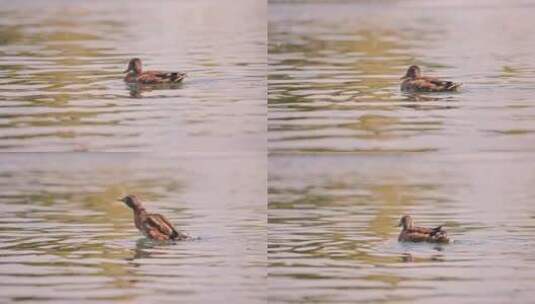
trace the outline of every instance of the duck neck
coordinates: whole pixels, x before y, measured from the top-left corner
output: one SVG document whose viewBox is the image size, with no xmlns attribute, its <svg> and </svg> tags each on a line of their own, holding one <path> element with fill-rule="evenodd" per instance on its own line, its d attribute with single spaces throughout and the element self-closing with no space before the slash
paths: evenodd
<svg viewBox="0 0 535 304">
<path fill-rule="evenodd" d="M 146 211 L 144 207 L 136 207 L 134 208 L 133 209 L 134 215 L 137 216 L 142 215 L 140 214 L 146 213 Z"/>
<path fill-rule="evenodd" d="M 413 224 L 412 221 L 409 221 L 405 223 L 404 222 L 403 229 L 406 230 L 413 228 Z"/>
<path fill-rule="evenodd" d="M 142 70 L 141 66 L 134 66 L 133 70 L 132 68 L 132 72 L 134 75 L 138 75 L 142 74 Z"/>
</svg>

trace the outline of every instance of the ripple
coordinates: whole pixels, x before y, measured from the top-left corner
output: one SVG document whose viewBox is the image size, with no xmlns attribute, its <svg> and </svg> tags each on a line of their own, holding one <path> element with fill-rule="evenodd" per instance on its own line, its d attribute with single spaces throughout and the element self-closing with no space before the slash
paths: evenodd
<svg viewBox="0 0 535 304">
<path fill-rule="evenodd" d="M 408 294 L 412 301 L 442 302 L 444 289 L 452 300 L 470 297 L 485 299 L 490 295 L 483 293 L 485 284 L 492 282 L 495 292 L 490 297 L 503 300 L 518 289 L 525 295 L 531 294 L 523 280 L 531 280 L 533 269 L 525 264 L 529 250 L 535 243 L 528 214 L 533 214 L 530 182 L 533 178 L 532 156 L 509 159 L 505 168 L 503 154 L 497 153 L 492 156 L 472 158 L 468 161 L 463 157 L 444 158 L 440 155 L 422 157 L 417 155 L 360 155 L 336 154 L 277 154 L 270 157 L 269 165 L 268 260 L 270 300 L 282 302 L 293 302 L 308 299 L 330 302 L 376 302 L 387 296 L 401 301 Z M 403 244 L 396 242 L 399 230 L 396 226 L 402 214 L 411 214 L 421 226 L 444 225 L 452 239 L 450 244 Z M 522 270 L 511 272 L 513 268 Z"/>
<path fill-rule="evenodd" d="M 220 156 L 214 155 L 180 157 L 138 153 L 6 153 L 0 161 L 1 172 L 0 177 L 0 277 L 1 301 L 74 302 L 175 301 L 178 293 L 185 302 L 211 302 L 223 295 L 232 297 L 236 302 L 253 303 L 265 301 L 265 181 L 259 180 L 257 172 L 266 163 L 263 155 Z M 194 236 L 196 240 L 172 243 L 153 242 L 141 236 L 133 225 L 131 212 L 115 200 L 125 193 L 137 193 L 145 199 L 148 210 L 165 214 L 176 227 Z"/>
<path fill-rule="evenodd" d="M 519 120 L 522 111 L 529 117 L 535 111 L 526 91 L 535 77 L 532 60 L 523 53 L 535 45 L 534 39 L 514 40 L 515 35 L 526 36 L 529 30 L 528 21 L 502 31 L 500 42 L 486 35 L 475 41 L 468 36 L 483 27 L 492 28 L 497 26 L 493 21 L 497 16 L 490 16 L 487 10 L 480 7 L 457 3 L 447 11 L 440 12 L 440 22 L 425 8 L 414 10 L 411 6 L 363 3 L 353 4 L 342 1 L 338 3 L 308 3 L 290 4 L 278 2 L 271 7 L 269 35 L 269 112 L 268 116 L 270 153 L 360 152 L 358 151 L 400 153 L 422 151 L 446 153 L 466 153 L 472 149 L 488 151 L 496 144 L 512 150 L 533 138 L 531 121 Z M 463 90 L 458 94 L 400 94 L 399 89 L 399 78 L 410 64 L 420 64 L 426 73 L 464 82 Z M 492 2 L 489 6 L 501 8 L 500 20 L 530 20 L 520 4 L 511 4 L 505 7 L 499 2 Z M 472 13 L 480 15 L 484 21 L 478 22 L 454 14 L 462 6 L 470 7 Z M 368 116 L 388 118 L 366 123 Z M 505 45 L 516 47 L 505 49 Z"/>
<path fill-rule="evenodd" d="M 60 151 L 164 151 L 170 149 L 211 151 L 215 150 L 240 151 L 259 151 L 264 149 L 265 121 L 257 119 L 265 113 L 265 25 L 257 16 L 261 12 L 257 4 L 246 4 L 232 12 L 223 2 L 192 6 L 188 4 L 169 3 L 164 7 L 155 8 L 141 3 L 125 6 L 119 3 L 100 5 L 73 4 L 60 1 L 52 5 L 37 4 L 33 6 L 9 4 L 1 8 L 5 15 L 0 33 L 0 82 L 3 88 L 0 97 L 2 112 L 0 119 L 0 150 L 11 152 Z M 130 57 L 141 57 L 147 69 L 184 70 L 190 76 L 184 84 L 175 88 L 148 88 L 135 91 L 123 83 L 121 73 Z M 219 27 L 216 32 L 206 20 L 218 21 Z M 234 26 L 238 18 L 251 26 Z M 220 19 L 222 15 L 241 17 Z M 218 18 L 212 18 L 215 10 L 219 11 Z"/>
</svg>

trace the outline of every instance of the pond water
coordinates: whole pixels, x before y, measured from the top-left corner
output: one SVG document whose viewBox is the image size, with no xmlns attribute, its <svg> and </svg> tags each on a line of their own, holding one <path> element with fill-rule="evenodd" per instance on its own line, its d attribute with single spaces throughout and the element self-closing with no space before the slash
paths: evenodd
<svg viewBox="0 0 535 304">
<path fill-rule="evenodd" d="M 235 303 L 266 303 L 266 177 L 257 173 L 266 170 L 266 157 L 262 154 L 187 156 L 169 158 L 153 155 L 116 153 L 112 155 L 99 153 L 66 154 L 62 153 L 44 154 L 5 154 L 0 159 L 0 232 L 0 302 L 63 303 L 212 303 L 227 299 Z M 148 211 L 163 214 L 180 230 L 192 235 L 196 240 L 173 243 L 154 243 L 142 236 L 134 226 L 132 212 L 116 199 L 127 193 L 137 193 L 143 200 Z"/>
<path fill-rule="evenodd" d="M 535 193 L 533 189 L 535 178 L 535 100 L 533 93 L 535 80 L 533 4 L 525 1 L 450 1 L 443 3 L 432 1 L 364 1 L 360 2 L 334 1 L 292 2 L 272 1 L 269 6 L 268 82 L 269 106 L 268 120 L 269 140 L 268 272 L 269 300 L 278 303 L 453 303 L 527 303 L 535 294 L 531 286 L 535 281 Z M 464 83 L 462 92 L 454 94 L 402 94 L 399 90 L 399 79 L 411 64 L 421 65 L 424 74 L 439 76 Z M 421 244 L 407 245 L 397 243 L 399 228 L 395 226 L 403 214 L 412 214 L 418 224 L 426 226 L 445 224 L 454 243 L 442 246 Z"/>
<path fill-rule="evenodd" d="M 266 80 L 266 9 L 263 1 L 165 1 L 158 4 L 140 1 L 54 1 L 0 1 L 0 151 L 165 151 L 177 149 L 191 151 L 204 151 L 265 150 Z M 122 80 L 129 58 L 141 57 L 145 69 L 181 71 L 189 74 L 181 86 L 158 88 L 140 88 L 127 86 Z"/>
<path fill-rule="evenodd" d="M 507 157 L 492 155 L 476 160 L 462 157 L 438 158 L 417 155 L 368 157 L 352 156 L 288 156 L 272 158 L 269 165 L 269 244 L 268 248 L 269 300 L 278 303 L 366 303 L 381 302 L 404 303 L 525 303 L 534 295 L 532 286 L 535 281 L 535 204 L 535 191 L 532 185 L 535 180 L 535 158 L 531 156 Z M 397 242 L 399 217 L 404 214 L 411 214 L 417 223 L 423 226 L 433 226 L 444 224 L 454 242 L 446 245 L 414 244 L 401 244 Z"/>
<path fill-rule="evenodd" d="M 0 302 L 101 303 L 206 303 L 228 300 L 234 303 L 264 303 L 266 299 L 266 31 L 266 5 L 261 1 L 164 1 L 156 3 L 137 1 L 0 1 L 0 152 L 51 152 L 47 153 L 0 153 Z M 194 236 L 195 240 L 170 244 L 152 243 L 135 230 L 131 211 L 115 200 L 128 193 L 138 194 L 144 199 L 148 210 L 164 214 L 180 229 Z M 131 87 L 123 82 L 123 71 L 132 57 L 141 57 L 145 69 L 181 71 L 189 74 L 183 84 L 172 87 Z"/>
</svg>

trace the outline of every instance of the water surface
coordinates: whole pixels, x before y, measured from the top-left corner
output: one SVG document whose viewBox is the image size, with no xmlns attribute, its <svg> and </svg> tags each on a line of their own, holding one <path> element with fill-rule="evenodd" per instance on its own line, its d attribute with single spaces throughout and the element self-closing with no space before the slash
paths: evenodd
<svg viewBox="0 0 535 304">
<path fill-rule="evenodd" d="M 266 172 L 265 156 L 261 154 L 185 156 L 170 158 L 139 154 L 109 154 L 93 153 L 71 154 L 6 154 L 0 160 L 0 284 L 0 303 L 210 303 L 228 299 L 235 303 L 266 303 L 266 177 L 257 171 Z M 172 243 L 152 242 L 141 235 L 134 226 L 132 212 L 116 199 L 127 193 L 134 193 L 141 197 L 148 211 L 164 214 L 177 228 L 193 236 L 197 240 Z"/>
<path fill-rule="evenodd" d="M 533 7 L 512 1 L 506 2 L 470 2 L 454 1 L 439 5 L 431 1 L 377 2 L 350 3 L 329 1 L 297 4 L 272 3 L 269 8 L 269 152 L 408 152 L 433 151 L 463 153 L 475 151 L 533 150 L 535 109 L 533 105 L 532 89 L 535 76 L 535 65 L 531 50 L 535 48 L 535 39 L 530 11 Z M 441 77 L 464 83 L 462 94 L 420 94 L 404 95 L 399 90 L 399 79 L 411 64 L 421 65 L 424 74 Z"/>
<path fill-rule="evenodd" d="M 1 153 L 0 165 L 0 302 L 63 303 L 209 303 L 228 299 L 235 303 L 265 303 L 266 255 L 266 42 L 265 3 L 257 1 L 164 1 L 156 3 L 137 1 L 53 1 L 0 1 L 0 152 L 70 152 L 66 153 Z M 147 210 L 164 214 L 179 228 L 198 239 L 174 244 L 154 243 L 143 237 L 134 227 L 131 211 L 115 200 L 128 193 L 138 194 L 145 201 Z M 187 71 L 188 76 L 182 85 L 170 87 L 138 87 L 125 85 L 122 73 L 131 57 L 141 57 L 146 69 Z"/>
<path fill-rule="evenodd" d="M 269 300 L 275 303 L 452 303 L 524 303 L 535 295 L 531 286 L 535 281 L 535 214 L 533 182 L 535 178 L 535 158 L 530 155 L 507 157 L 495 155 L 472 159 L 463 157 L 436 158 L 417 155 L 395 156 L 300 156 L 271 157 L 269 165 L 269 202 L 268 271 Z M 418 225 L 429 226 L 444 224 L 454 242 L 446 245 L 420 244 L 401 244 L 397 242 L 399 217 L 404 214 L 412 214 Z"/>
<path fill-rule="evenodd" d="M 203 151 L 259 151 L 265 149 L 266 43 L 265 3 L 258 1 L 213 1 L 203 0 L 192 3 L 184 1 L 164 1 L 157 4 L 140 1 L 0 1 L 0 151 L 166 151 L 170 150 Z M 121 80 L 129 59 L 135 57 L 142 58 L 145 69 L 186 71 L 189 76 L 181 86 L 160 88 L 128 86 Z"/>
<path fill-rule="evenodd" d="M 520 1 L 450 1 L 443 3 L 432 1 L 327 1 L 297 2 L 275 1 L 269 5 L 269 178 L 268 245 L 269 299 L 275 303 L 527 303 L 533 298 L 535 233 L 534 180 L 535 119 L 534 94 L 535 72 L 532 3 Z M 420 64 L 424 73 L 463 82 L 463 90 L 457 94 L 402 94 L 399 90 L 399 78 L 410 64 Z M 445 224 L 454 242 L 448 245 L 400 244 L 396 241 L 399 228 L 395 227 L 402 214 L 412 214 L 418 223 L 425 226 Z"/>
</svg>

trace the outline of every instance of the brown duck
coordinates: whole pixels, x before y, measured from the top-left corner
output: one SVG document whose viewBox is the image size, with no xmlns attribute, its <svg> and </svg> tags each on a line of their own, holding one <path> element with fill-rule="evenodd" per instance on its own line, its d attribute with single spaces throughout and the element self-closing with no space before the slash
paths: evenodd
<svg viewBox="0 0 535 304">
<path fill-rule="evenodd" d="M 405 75 L 399 79 L 402 79 L 401 88 L 402 91 L 417 92 L 448 92 L 457 91 L 462 84 L 449 81 L 441 80 L 431 77 L 427 77 L 421 76 L 421 71 L 419 67 L 415 65 L 411 65 L 408 69 Z"/>
<path fill-rule="evenodd" d="M 419 242 L 445 243 L 449 243 L 449 239 L 445 230 L 442 229 L 442 225 L 435 228 L 416 227 L 410 215 L 406 215 L 401 218 L 398 226 L 403 226 L 402 230 L 399 235 L 398 241 Z"/>
<path fill-rule="evenodd" d="M 138 58 L 134 58 L 129 61 L 128 68 L 123 72 L 127 73 L 124 80 L 129 83 L 152 84 L 177 83 L 181 82 L 186 76 L 186 73 L 176 72 L 150 71 L 142 71 L 142 61 Z"/>
<path fill-rule="evenodd" d="M 123 202 L 134 211 L 134 221 L 136 228 L 142 232 L 146 236 L 152 239 L 164 241 L 167 240 L 181 240 L 188 239 L 189 236 L 176 230 L 172 225 L 164 216 L 159 214 L 147 213 L 140 200 L 134 195 L 128 195 L 119 200 Z"/>
</svg>

